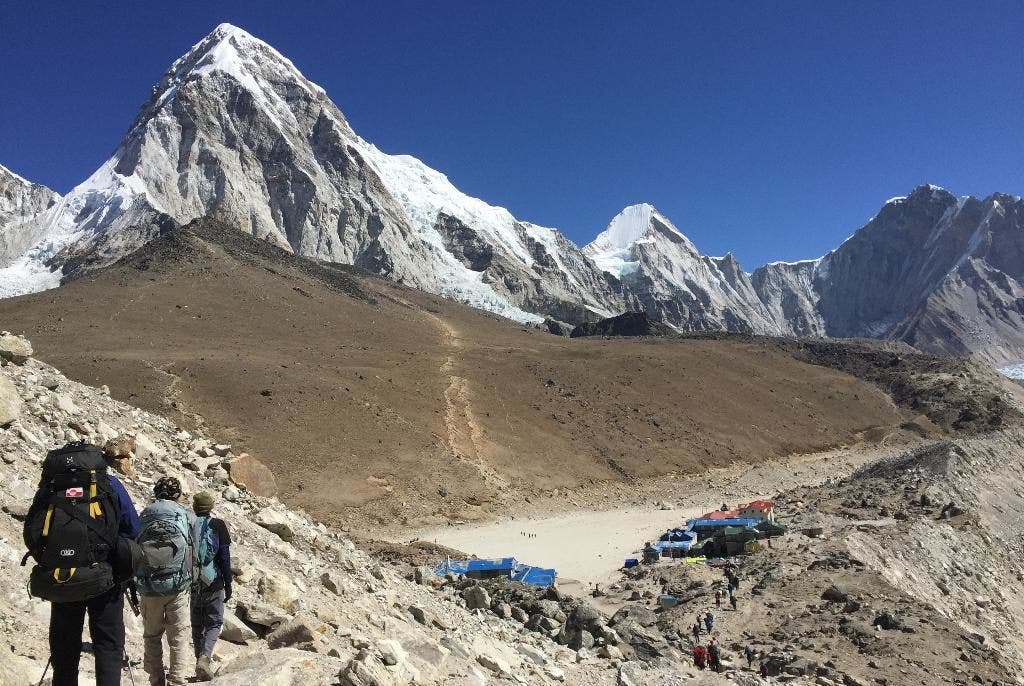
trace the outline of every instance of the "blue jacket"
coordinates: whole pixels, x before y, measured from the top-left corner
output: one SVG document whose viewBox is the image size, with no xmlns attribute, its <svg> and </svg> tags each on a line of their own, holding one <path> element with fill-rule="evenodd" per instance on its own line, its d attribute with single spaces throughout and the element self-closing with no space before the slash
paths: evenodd
<svg viewBox="0 0 1024 686">
<path fill-rule="evenodd" d="M 141 532 L 141 523 L 132 501 L 123 484 L 114 475 L 107 475 L 112 490 L 117 499 L 120 513 L 119 526 L 119 537 L 133 540 L 137 538 Z"/>
</svg>

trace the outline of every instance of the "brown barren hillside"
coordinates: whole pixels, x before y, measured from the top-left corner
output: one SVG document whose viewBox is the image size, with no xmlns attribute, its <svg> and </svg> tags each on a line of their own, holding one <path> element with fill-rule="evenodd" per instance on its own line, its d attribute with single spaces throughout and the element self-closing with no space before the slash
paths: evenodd
<svg viewBox="0 0 1024 686">
<path fill-rule="evenodd" d="M 486 517 L 536 491 L 695 470 L 740 460 L 752 462 L 880 437 L 917 414 L 897 407 L 879 387 L 825 366 L 804 362 L 772 340 L 572 339 L 558 337 L 376 278 L 351 267 L 323 265 L 296 258 L 226 227 L 205 220 L 165 236 L 111 268 L 52 291 L 0 301 L 0 327 L 29 335 L 39 357 L 86 383 L 107 383 L 115 397 L 167 415 L 185 427 L 203 422 L 217 436 L 258 457 L 274 470 L 284 498 L 326 520 L 389 524 L 401 519 L 426 522 L 445 517 Z"/>
</svg>

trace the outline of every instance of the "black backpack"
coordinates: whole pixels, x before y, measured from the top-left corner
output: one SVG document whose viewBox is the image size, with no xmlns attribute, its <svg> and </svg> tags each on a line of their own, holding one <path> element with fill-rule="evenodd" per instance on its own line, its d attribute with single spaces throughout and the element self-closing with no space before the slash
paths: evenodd
<svg viewBox="0 0 1024 686">
<path fill-rule="evenodd" d="M 82 601 L 103 594 L 115 586 L 114 561 L 118 546 L 119 506 L 107 474 L 107 464 L 99 447 L 84 443 L 73 443 L 49 452 L 44 461 L 39 489 L 26 518 L 23 535 L 28 551 L 22 564 L 31 556 L 37 563 L 31 572 L 29 589 L 32 595 L 54 602 Z"/>
</svg>

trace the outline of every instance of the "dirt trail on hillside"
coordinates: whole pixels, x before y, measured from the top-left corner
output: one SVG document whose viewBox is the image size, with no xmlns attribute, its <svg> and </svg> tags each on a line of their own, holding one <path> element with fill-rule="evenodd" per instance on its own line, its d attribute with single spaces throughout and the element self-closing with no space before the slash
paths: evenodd
<svg viewBox="0 0 1024 686">
<path fill-rule="evenodd" d="M 445 406 L 445 423 L 448 448 L 454 458 L 466 464 L 477 471 L 484 484 L 494 493 L 509 486 L 509 481 L 487 463 L 484 433 L 474 413 L 471 401 L 470 381 L 465 377 L 458 374 L 459 364 L 464 347 L 461 335 L 457 328 L 441 316 L 427 311 L 428 316 L 440 330 L 445 344 L 449 351 L 439 371 L 449 382 L 444 392 Z"/>
</svg>

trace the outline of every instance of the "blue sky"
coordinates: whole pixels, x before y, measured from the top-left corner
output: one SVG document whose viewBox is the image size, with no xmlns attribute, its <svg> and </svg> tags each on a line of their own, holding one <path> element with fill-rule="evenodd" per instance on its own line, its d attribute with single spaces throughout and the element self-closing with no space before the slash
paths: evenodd
<svg viewBox="0 0 1024 686">
<path fill-rule="evenodd" d="M 590 241 L 624 205 L 651 201 L 707 254 L 734 252 L 748 270 L 770 260 L 815 257 L 834 247 L 872 216 L 886 199 L 929 181 L 959 194 L 1024 193 L 1024 2 L 583 2 L 327 2 L 33 3 L 0 1 L 0 164 L 64 193 L 87 176 L 112 152 L 153 86 L 171 62 L 223 20 L 236 24 L 274 45 L 332 97 L 361 135 L 389 152 L 413 154 L 448 175 L 462 191 L 507 207 L 519 218 L 559 228 L 579 244 Z"/>
</svg>

